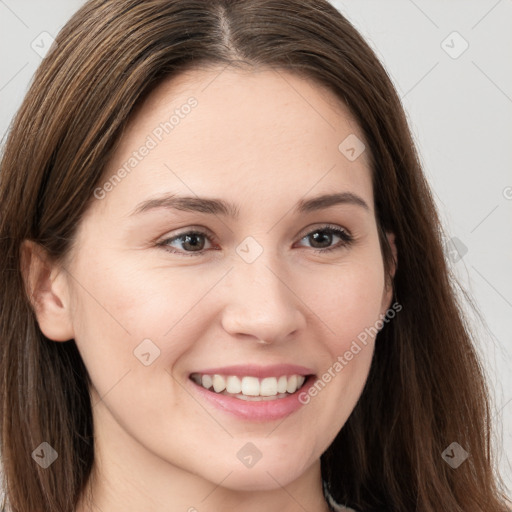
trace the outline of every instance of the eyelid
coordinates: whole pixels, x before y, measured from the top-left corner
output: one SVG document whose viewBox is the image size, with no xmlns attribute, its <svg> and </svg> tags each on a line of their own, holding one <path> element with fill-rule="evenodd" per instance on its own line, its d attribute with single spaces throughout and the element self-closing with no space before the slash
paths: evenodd
<svg viewBox="0 0 512 512">
<path fill-rule="evenodd" d="M 156 243 L 157 244 L 171 240 L 187 234 L 193 233 L 197 233 L 207 235 L 212 240 L 217 240 L 216 236 L 214 235 L 212 231 L 207 228 L 203 226 L 195 225 L 190 225 L 192 226 L 187 226 L 183 228 L 178 228 L 177 232 L 172 232 L 171 234 L 167 234 L 160 238 Z"/>
<path fill-rule="evenodd" d="M 352 233 L 346 227 L 334 224 L 326 223 L 317 223 L 303 229 L 295 238 L 302 240 L 306 236 L 317 230 L 327 229 L 340 230 L 344 231 L 348 236 L 353 237 Z M 174 234 L 170 235 L 164 235 L 157 244 L 161 242 L 165 242 L 182 235 L 194 232 L 203 232 L 209 236 L 214 241 L 218 241 L 216 237 L 211 230 L 203 226 L 196 225 L 192 225 L 186 227 Z"/>
<path fill-rule="evenodd" d="M 314 225 L 306 227 L 301 233 L 303 234 L 298 235 L 298 239 L 301 240 L 306 236 L 316 231 L 332 229 L 333 230 L 341 230 L 346 233 L 349 237 L 353 238 L 352 232 L 343 226 L 335 224 L 325 223 L 319 223 Z"/>
</svg>

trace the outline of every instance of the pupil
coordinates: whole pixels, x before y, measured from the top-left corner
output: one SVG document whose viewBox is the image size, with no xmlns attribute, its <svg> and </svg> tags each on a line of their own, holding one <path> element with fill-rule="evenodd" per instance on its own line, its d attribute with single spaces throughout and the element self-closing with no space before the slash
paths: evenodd
<svg viewBox="0 0 512 512">
<path fill-rule="evenodd" d="M 318 241 L 319 238 L 323 238 L 327 240 L 327 245 L 330 245 L 331 241 L 332 234 L 328 234 L 324 232 L 316 232 L 316 233 L 312 235 L 315 242 L 319 242 Z M 319 235 L 319 233 L 323 233 L 323 235 Z"/>
<path fill-rule="evenodd" d="M 185 235 L 184 240 L 184 244 L 188 244 L 193 248 L 197 249 L 199 246 L 199 250 L 201 249 L 204 244 L 198 243 L 200 244 L 194 243 L 190 244 L 192 243 L 189 241 L 194 240 L 197 242 L 197 241 L 200 237 L 200 236 L 196 234 L 191 234 L 193 235 Z"/>
</svg>

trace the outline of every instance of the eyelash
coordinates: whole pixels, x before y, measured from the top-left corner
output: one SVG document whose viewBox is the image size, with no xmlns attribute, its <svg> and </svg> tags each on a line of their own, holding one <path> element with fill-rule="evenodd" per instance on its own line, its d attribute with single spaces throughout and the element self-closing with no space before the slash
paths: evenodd
<svg viewBox="0 0 512 512">
<path fill-rule="evenodd" d="M 309 232 L 300 238 L 301 241 L 313 234 L 320 232 L 337 235 L 342 241 L 337 245 L 323 249 L 312 249 L 315 253 L 319 254 L 342 249 L 348 247 L 353 243 L 354 239 L 345 229 L 330 225 L 325 225 Z M 157 243 L 156 245 L 171 253 L 189 256 L 201 256 L 206 250 L 196 251 L 179 251 L 171 249 L 167 244 L 183 238 L 187 235 L 197 235 L 204 236 L 212 242 L 216 243 L 217 241 L 215 237 L 211 236 L 207 233 L 202 231 L 192 229 L 192 230 L 183 232 L 170 238 L 165 239 Z"/>
</svg>

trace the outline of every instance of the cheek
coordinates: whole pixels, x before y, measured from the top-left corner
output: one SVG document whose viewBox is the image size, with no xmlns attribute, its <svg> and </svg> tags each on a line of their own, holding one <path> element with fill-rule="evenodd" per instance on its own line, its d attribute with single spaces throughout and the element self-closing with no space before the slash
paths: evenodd
<svg viewBox="0 0 512 512">
<path fill-rule="evenodd" d="M 358 339 L 364 339 L 366 333 L 374 327 L 381 314 L 384 289 L 384 279 L 382 263 L 379 259 L 375 258 L 365 260 L 362 258 L 358 261 L 351 261 L 332 268 L 330 272 L 323 277 L 316 278 L 318 285 L 314 294 L 308 293 L 311 298 L 311 308 L 317 315 L 329 333 L 329 346 L 332 357 L 337 356 L 349 349 L 352 341 Z M 371 341 L 370 335 L 367 342 Z"/>
<path fill-rule="evenodd" d="M 172 379 L 166 371 L 171 371 L 175 362 L 193 346 L 194 340 L 199 339 L 203 330 L 203 325 L 197 321 L 194 306 L 211 286 L 211 279 L 196 279 L 192 284 L 189 272 L 178 272 L 149 271 L 128 260 L 122 261 L 118 257 L 116 265 L 111 264 L 112 259 L 103 254 L 95 257 L 91 254 L 72 271 L 77 277 L 74 323 L 75 329 L 75 339 L 95 387 L 101 396 L 129 372 L 129 377 L 125 379 L 122 388 L 126 389 L 137 382 L 145 382 L 151 387 L 152 379 L 166 379 L 172 387 Z M 136 387 L 131 392 L 138 392 Z"/>
<path fill-rule="evenodd" d="M 112 255 L 109 259 L 108 254 L 97 258 L 87 258 L 87 267 L 83 262 L 76 272 L 82 286 L 77 288 L 80 301 L 76 311 L 82 318 L 80 323 L 89 334 L 108 336 L 114 344 L 119 340 L 119 348 L 125 350 L 128 346 L 133 348 L 145 338 L 153 339 L 162 351 L 177 329 L 182 329 L 185 324 L 194 330 L 196 324 L 193 320 L 195 306 L 218 278 L 219 271 L 208 273 L 202 272 L 199 276 L 188 268 L 148 268 L 143 265 L 144 259 L 139 256 L 127 258 L 116 257 L 116 265 L 109 264 L 109 260 L 114 260 Z"/>
<path fill-rule="evenodd" d="M 322 287 L 312 298 L 313 303 L 307 303 L 319 318 L 318 325 L 324 326 L 326 335 L 323 339 L 326 356 L 323 361 L 323 372 L 318 376 L 320 381 L 311 398 L 323 396 L 315 402 L 339 420 L 335 424 L 341 425 L 346 421 L 357 401 L 364 387 L 372 361 L 375 339 L 380 325 L 378 321 L 381 317 L 384 288 L 384 278 L 382 264 L 378 258 L 373 257 L 365 261 L 361 258 L 358 262 L 352 261 L 335 268 L 329 278 L 321 279 Z M 324 388 L 329 389 L 327 393 L 322 392 Z"/>
<path fill-rule="evenodd" d="M 194 307 L 211 286 L 211 279 L 198 279 L 191 285 L 190 273 L 154 271 L 133 266 L 126 262 L 113 266 L 108 265 L 108 258 L 87 259 L 88 272 L 84 266 L 75 270 L 77 276 L 81 276 L 75 318 L 76 342 L 93 383 L 93 404 L 98 403 L 99 397 L 106 397 L 103 402 L 126 430 L 139 429 L 143 432 L 146 427 L 144 418 L 151 417 L 154 424 L 170 427 L 170 419 L 176 416 L 176 410 L 185 410 L 190 418 L 198 415 L 198 423 L 201 418 L 200 412 L 183 402 L 181 386 L 173 377 L 175 363 L 189 351 L 204 332 L 205 310 Z M 197 317 L 199 309 L 201 313 L 201 323 Z"/>
</svg>

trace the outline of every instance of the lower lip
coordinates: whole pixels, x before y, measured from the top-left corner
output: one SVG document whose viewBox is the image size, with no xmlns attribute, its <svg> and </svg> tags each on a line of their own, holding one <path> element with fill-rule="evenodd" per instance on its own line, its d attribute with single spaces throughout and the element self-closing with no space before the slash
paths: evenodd
<svg viewBox="0 0 512 512">
<path fill-rule="evenodd" d="M 190 379 L 189 382 L 195 392 L 203 399 L 218 409 L 243 419 L 251 421 L 255 421 L 266 422 L 281 419 L 291 414 L 300 408 L 304 404 L 299 401 L 299 395 L 307 391 L 313 385 L 315 380 L 314 376 L 309 376 L 302 387 L 294 393 L 286 397 L 272 400 L 248 401 L 225 395 L 220 394 L 207 390 Z"/>
</svg>

